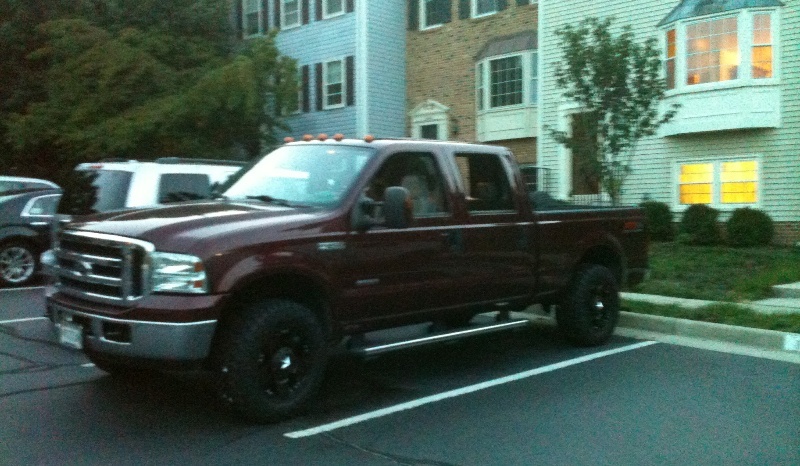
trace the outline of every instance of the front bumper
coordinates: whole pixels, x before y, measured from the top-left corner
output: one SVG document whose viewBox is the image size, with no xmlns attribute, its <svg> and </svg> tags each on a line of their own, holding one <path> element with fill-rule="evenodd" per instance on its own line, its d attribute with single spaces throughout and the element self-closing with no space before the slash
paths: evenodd
<svg viewBox="0 0 800 466">
<path fill-rule="evenodd" d="M 212 341 L 218 320 L 208 320 L 178 323 L 134 320 L 102 316 L 66 306 L 49 299 L 47 305 L 47 310 L 61 341 L 68 346 L 117 358 L 168 361 L 174 362 L 203 360 L 209 355 Z M 68 339 L 62 337 L 71 334 Z"/>
</svg>

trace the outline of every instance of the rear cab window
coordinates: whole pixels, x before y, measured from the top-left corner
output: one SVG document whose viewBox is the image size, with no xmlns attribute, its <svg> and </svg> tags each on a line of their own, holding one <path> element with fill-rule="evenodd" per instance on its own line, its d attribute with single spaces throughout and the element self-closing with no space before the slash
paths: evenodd
<svg viewBox="0 0 800 466">
<path fill-rule="evenodd" d="M 510 168 L 505 160 L 499 154 L 475 152 L 460 152 L 455 154 L 455 162 L 465 195 L 467 210 L 471 216 L 477 215 L 500 214 L 516 214 L 517 210 Z"/>
</svg>

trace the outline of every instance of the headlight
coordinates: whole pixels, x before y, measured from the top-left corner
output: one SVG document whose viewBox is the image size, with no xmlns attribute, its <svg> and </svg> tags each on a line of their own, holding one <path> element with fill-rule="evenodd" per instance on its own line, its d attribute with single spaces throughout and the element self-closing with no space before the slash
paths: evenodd
<svg viewBox="0 0 800 466">
<path fill-rule="evenodd" d="M 189 293 L 199 294 L 208 292 L 208 287 L 206 275 L 203 263 L 198 257 L 182 254 L 160 252 L 156 251 L 151 254 L 151 291 L 156 292 Z"/>
</svg>

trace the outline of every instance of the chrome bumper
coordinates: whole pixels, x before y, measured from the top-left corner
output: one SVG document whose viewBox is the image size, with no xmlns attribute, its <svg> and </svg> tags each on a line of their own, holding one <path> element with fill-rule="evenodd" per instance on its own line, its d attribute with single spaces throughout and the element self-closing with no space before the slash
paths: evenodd
<svg viewBox="0 0 800 466">
<path fill-rule="evenodd" d="M 205 359 L 209 355 L 212 340 L 217 323 L 215 320 L 185 323 L 170 323 L 126 320 L 104 317 L 75 310 L 53 303 L 48 303 L 48 312 L 57 332 L 61 332 L 61 326 L 79 327 L 82 331 L 82 348 L 103 354 L 128 358 L 173 361 L 185 361 Z"/>
</svg>

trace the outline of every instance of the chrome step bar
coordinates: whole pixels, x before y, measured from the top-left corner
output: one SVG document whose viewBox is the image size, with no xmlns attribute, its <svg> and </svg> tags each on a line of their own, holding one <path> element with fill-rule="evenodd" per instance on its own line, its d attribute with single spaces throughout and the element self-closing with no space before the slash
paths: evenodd
<svg viewBox="0 0 800 466">
<path fill-rule="evenodd" d="M 349 347 L 349 352 L 364 356 L 372 356 L 398 350 L 419 346 L 453 340 L 501 331 L 524 327 L 530 325 L 531 321 L 527 319 L 516 319 L 497 323 L 475 326 L 465 327 L 453 330 L 395 342 L 369 345 L 365 346 L 353 346 Z"/>
</svg>

